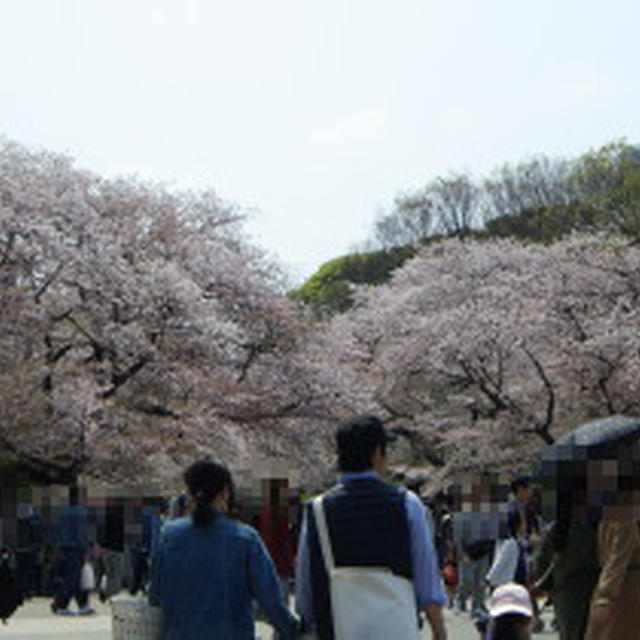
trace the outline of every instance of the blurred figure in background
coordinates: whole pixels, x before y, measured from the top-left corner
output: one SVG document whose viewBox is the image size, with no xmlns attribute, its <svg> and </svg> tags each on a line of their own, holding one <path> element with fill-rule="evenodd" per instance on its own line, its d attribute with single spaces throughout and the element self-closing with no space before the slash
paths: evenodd
<svg viewBox="0 0 640 640">
<path fill-rule="evenodd" d="M 125 508 L 122 498 L 114 497 L 107 497 L 105 507 L 101 509 L 98 524 L 98 541 L 101 548 L 101 560 L 103 571 L 100 588 L 100 597 L 103 602 L 120 592 L 123 587 L 125 568 Z"/>
<path fill-rule="evenodd" d="M 17 508 L 17 530 L 15 554 L 16 566 L 16 577 L 22 594 L 25 599 L 31 598 L 39 592 L 40 573 L 39 566 L 39 559 L 43 544 L 43 528 L 41 518 L 32 504 L 20 502 Z"/>
<path fill-rule="evenodd" d="M 488 614 L 485 602 L 486 592 L 485 578 L 490 567 L 493 553 L 499 533 L 499 501 L 497 497 L 497 486 L 490 476 L 480 476 L 473 479 L 468 479 L 461 485 L 460 510 L 454 513 L 453 522 L 453 533 L 460 575 L 460 582 L 456 599 L 456 608 L 461 611 L 466 611 L 467 600 L 471 597 L 471 617 L 475 620 L 485 620 Z"/>
<path fill-rule="evenodd" d="M 441 489 L 435 495 L 430 502 L 433 521 L 434 535 L 434 544 L 438 558 L 439 565 L 445 585 L 449 607 L 453 607 L 456 592 L 459 582 L 458 564 L 453 532 L 453 516 L 451 512 L 452 501 L 450 495 Z"/>
<path fill-rule="evenodd" d="M 590 501 L 601 504 L 601 514 L 597 531 L 597 543 L 600 572 L 591 600 L 586 640 L 637 640 L 640 628 L 640 542 L 638 490 L 640 486 L 639 462 L 632 458 L 638 454 L 637 450 L 619 450 L 617 458 L 589 462 Z"/>
<path fill-rule="evenodd" d="M 79 615 L 86 615 L 94 613 L 89 604 L 89 592 L 81 587 L 81 581 L 82 569 L 89 550 L 90 542 L 95 539 L 95 522 L 85 504 L 86 500 L 86 490 L 79 486 L 71 486 L 69 490 L 69 504 L 60 508 L 54 518 L 55 539 L 57 548 L 55 564 L 53 569 L 55 593 L 51 608 L 52 612 L 58 615 L 68 615 L 72 613 L 68 608 L 70 602 L 73 597 L 77 603 Z"/>
<path fill-rule="evenodd" d="M 295 551 L 296 541 L 289 508 L 289 491 L 287 478 L 272 478 L 262 482 L 263 501 L 258 521 L 258 529 L 272 559 L 279 577 L 283 595 L 288 602 L 290 593 L 290 586 L 294 571 Z M 276 629 L 273 635 L 273 640 L 279 640 L 279 635 Z"/>
<path fill-rule="evenodd" d="M 141 523 L 141 533 L 139 538 L 135 543 L 132 550 L 132 556 L 133 572 L 132 583 L 129 588 L 131 594 L 134 595 L 140 591 L 146 592 L 149 580 L 150 560 L 159 539 L 160 533 L 168 507 L 165 500 L 155 500 L 148 503 L 143 502 L 138 513 Z"/>
</svg>

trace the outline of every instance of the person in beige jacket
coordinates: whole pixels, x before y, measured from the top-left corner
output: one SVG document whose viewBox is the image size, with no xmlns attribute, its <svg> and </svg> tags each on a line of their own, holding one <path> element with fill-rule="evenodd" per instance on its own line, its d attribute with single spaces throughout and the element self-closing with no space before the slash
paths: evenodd
<svg viewBox="0 0 640 640">
<path fill-rule="evenodd" d="M 598 531 L 598 553 L 601 570 L 596 587 L 592 596 L 586 640 L 637 640 L 640 632 L 640 532 L 639 525 L 628 510 L 605 509 Z"/>
</svg>

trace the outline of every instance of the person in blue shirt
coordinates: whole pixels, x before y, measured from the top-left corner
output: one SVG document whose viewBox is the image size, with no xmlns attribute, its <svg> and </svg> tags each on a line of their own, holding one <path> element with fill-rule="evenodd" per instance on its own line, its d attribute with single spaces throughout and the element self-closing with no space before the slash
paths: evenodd
<svg viewBox="0 0 640 640">
<path fill-rule="evenodd" d="M 195 463 L 186 470 L 184 477 L 194 507 L 191 515 L 168 522 L 163 527 L 152 561 L 149 597 L 151 605 L 161 606 L 164 623 L 163 640 L 255 640 L 252 600 L 256 600 L 265 614 L 284 640 L 297 638 L 298 621 L 287 608 L 275 568 L 258 534 L 253 528 L 233 520 L 226 515 L 233 488 L 232 478 L 228 468 L 205 459 Z"/>
<path fill-rule="evenodd" d="M 386 445 L 392 438 L 376 415 L 362 415 L 346 421 L 337 428 L 336 439 L 341 474 L 338 486 L 324 495 L 323 502 L 336 566 L 371 567 L 388 567 L 394 574 L 412 581 L 417 608 L 425 612 L 434 640 L 446 640 L 446 633 L 442 616 L 442 607 L 446 601 L 432 534 L 428 528 L 425 508 L 418 496 L 410 491 L 404 491 L 384 482 L 381 477 L 386 469 Z M 334 636 L 328 578 L 321 554 L 313 512 L 307 507 L 300 535 L 296 571 L 296 611 L 302 617 L 304 631 L 312 630 L 320 640 L 333 640 Z"/>
<path fill-rule="evenodd" d="M 144 499 L 136 513 L 141 529 L 140 537 L 134 543 L 131 550 L 132 554 L 133 574 L 132 581 L 129 587 L 130 594 L 135 595 L 139 590 L 147 594 L 149 578 L 150 560 L 159 539 L 164 517 L 168 511 L 168 502 L 161 498 Z"/>
</svg>

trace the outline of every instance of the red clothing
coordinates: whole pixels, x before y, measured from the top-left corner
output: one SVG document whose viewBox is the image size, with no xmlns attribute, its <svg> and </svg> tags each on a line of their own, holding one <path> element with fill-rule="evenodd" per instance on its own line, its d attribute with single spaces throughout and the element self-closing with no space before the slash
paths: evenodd
<svg viewBox="0 0 640 640">
<path fill-rule="evenodd" d="M 259 532 L 272 558 L 277 571 L 279 575 L 289 576 L 293 575 L 295 552 L 295 536 L 285 511 L 274 513 L 274 508 L 266 504 L 261 511 L 259 519 Z"/>
</svg>

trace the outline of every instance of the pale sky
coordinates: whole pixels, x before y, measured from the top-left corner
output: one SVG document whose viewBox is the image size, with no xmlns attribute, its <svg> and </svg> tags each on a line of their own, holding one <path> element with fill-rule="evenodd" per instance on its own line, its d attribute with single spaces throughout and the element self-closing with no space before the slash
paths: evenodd
<svg viewBox="0 0 640 640">
<path fill-rule="evenodd" d="M 0 0 L 0 134 L 29 146 L 67 152 L 77 158 L 77 165 L 110 176 L 125 173 L 169 181 L 177 186 L 213 186 L 222 197 L 256 211 L 247 227 L 257 244 L 276 254 L 297 281 L 366 238 L 377 213 L 388 208 L 396 195 L 452 171 L 468 170 L 478 177 L 499 164 L 525 159 L 535 153 L 571 157 L 616 139 L 640 143 L 640 2 L 634 0 L 185 0 Z"/>
</svg>

